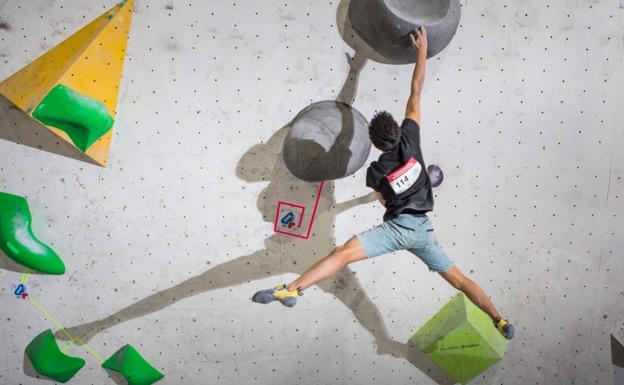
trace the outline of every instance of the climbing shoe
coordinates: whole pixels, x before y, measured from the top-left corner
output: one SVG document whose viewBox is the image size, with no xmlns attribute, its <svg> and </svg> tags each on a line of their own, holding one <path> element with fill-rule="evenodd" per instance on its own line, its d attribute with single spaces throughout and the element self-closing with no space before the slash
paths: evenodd
<svg viewBox="0 0 624 385">
<path fill-rule="evenodd" d="M 510 340 L 513 338 L 515 331 L 513 325 L 506 320 L 502 319 L 499 319 L 495 324 L 495 325 L 497 329 L 501 334 L 504 337 L 508 340 Z"/>
<path fill-rule="evenodd" d="M 296 290 L 288 291 L 285 285 L 280 285 L 273 288 L 259 291 L 254 294 L 252 298 L 252 301 L 257 303 L 266 304 L 277 300 L 285 306 L 290 307 L 295 307 L 297 300 L 297 298 L 303 294 L 300 290 Z"/>
</svg>

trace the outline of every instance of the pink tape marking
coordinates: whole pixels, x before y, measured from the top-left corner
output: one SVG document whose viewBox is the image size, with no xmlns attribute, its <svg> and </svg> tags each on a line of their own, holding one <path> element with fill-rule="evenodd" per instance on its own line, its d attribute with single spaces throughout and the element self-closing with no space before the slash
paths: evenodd
<svg viewBox="0 0 624 385">
<path fill-rule="evenodd" d="M 280 210 L 280 206 L 283 205 L 294 207 L 302 208 L 302 213 L 300 218 L 298 227 L 300 227 L 303 218 L 303 214 L 305 211 L 305 207 L 288 202 L 284 201 L 278 201 L 278 205 L 274 225 L 274 232 L 295 237 L 303 239 L 309 239 L 311 231 L 317 210 L 320 197 L 322 190 L 323 190 L 324 182 L 321 182 L 319 188 L 310 221 L 307 232 L 305 236 L 298 234 L 285 231 L 278 229 L 278 223 Z"/>
</svg>

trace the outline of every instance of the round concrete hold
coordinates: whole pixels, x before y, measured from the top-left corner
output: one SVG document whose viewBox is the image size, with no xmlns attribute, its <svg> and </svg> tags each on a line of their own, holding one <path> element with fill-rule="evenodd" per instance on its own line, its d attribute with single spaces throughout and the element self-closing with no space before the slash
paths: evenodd
<svg viewBox="0 0 624 385">
<path fill-rule="evenodd" d="M 416 52 L 411 45 L 409 34 L 421 26 L 425 26 L 428 34 L 428 48 L 427 57 L 433 57 L 448 45 L 455 33 L 459 24 L 461 11 L 459 0 L 351 0 L 348 12 L 350 21 L 353 28 L 364 41 L 374 50 L 393 64 L 403 64 L 416 62 Z"/>
<path fill-rule="evenodd" d="M 368 135 L 368 122 L 360 112 L 345 103 L 333 101 L 322 101 L 311 104 L 301 111 L 294 119 L 291 127 L 284 141 L 283 150 L 283 159 L 288 170 L 296 177 L 305 181 L 314 182 L 343 178 L 354 173 L 360 169 L 369 156 L 371 145 Z"/>
</svg>

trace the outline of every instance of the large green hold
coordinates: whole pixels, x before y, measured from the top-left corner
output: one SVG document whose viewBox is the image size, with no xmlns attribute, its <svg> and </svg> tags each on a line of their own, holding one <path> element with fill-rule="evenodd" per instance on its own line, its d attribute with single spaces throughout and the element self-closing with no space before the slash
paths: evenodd
<svg viewBox="0 0 624 385">
<path fill-rule="evenodd" d="M 458 293 L 422 327 L 417 332 L 410 340 L 415 345 L 419 348 L 452 378 L 460 383 L 465 384 L 484 371 L 502 359 L 509 342 L 497 331 L 488 315 L 475 306 L 463 293 Z"/>
<path fill-rule="evenodd" d="M 55 127 L 66 132 L 74 144 L 84 152 L 99 138 L 111 129 L 114 122 L 105 105 L 100 101 L 81 94 L 62 84 L 57 84 L 45 97 L 35 109 L 31 115 L 45 125 Z"/>
<path fill-rule="evenodd" d="M 135 348 L 128 344 L 121 348 L 102 364 L 102 367 L 120 372 L 124 375 L 129 385 L 150 385 L 162 379 L 164 375 L 147 362 L 138 352 Z"/>
<path fill-rule="evenodd" d="M 62 383 L 69 381 L 86 363 L 82 358 L 68 356 L 61 352 L 57 344 L 51 331 L 48 329 L 33 339 L 26 348 L 26 354 L 32 363 L 35 370 L 40 374 Z"/>
<path fill-rule="evenodd" d="M 66 271 L 64 264 L 60 257 L 50 248 L 45 244 L 39 241 L 33 234 L 31 227 L 32 219 L 26 199 L 20 196 L 0 192 L 0 249 L 8 256 L 16 262 L 38 271 L 53 274 L 62 274 Z"/>
</svg>

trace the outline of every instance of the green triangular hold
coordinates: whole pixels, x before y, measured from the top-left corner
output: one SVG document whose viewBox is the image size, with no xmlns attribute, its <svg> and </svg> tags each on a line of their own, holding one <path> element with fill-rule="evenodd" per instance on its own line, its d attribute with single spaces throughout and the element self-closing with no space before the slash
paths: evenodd
<svg viewBox="0 0 624 385">
<path fill-rule="evenodd" d="M 458 293 L 431 318 L 410 340 L 413 344 L 417 346 L 451 377 L 462 384 L 465 384 L 500 360 L 504 355 L 508 342 L 495 328 L 489 316 L 479 309 L 462 293 Z"/>
<path fill-rule="evenodd" d="M 32 363 L 35 370 L 40 374 L 62 383 L 69 381 L 86 363 L 82 358 L 68 356 L 61 352 L 55 340 L 51 330 L 48 329 L 33 339 L 26 348 L 26 354 Z"/>
<path fill-rule="evenodd" d="M 102 367 L 120 372 L 124 375 L 129 385 L 150 385 L 162 379 L 164 375 L 147 362 L 139 353 L 135 348 L 128 344 L 121 348 L 102 364 Z"/>
<path fill-rule="evenodd" d="M 112 128 L 114 121 L 109 114 L 105 105 L 100 101 L 81 94 L 62 84 L 57 84 L 45 97 L 33 111 L 32 116 L 47 126 L 55 127 L 64 131 L 68 134 L 74 144 L 84 152 L 99 138 Z"/>
</svg>

